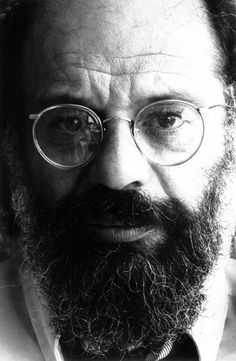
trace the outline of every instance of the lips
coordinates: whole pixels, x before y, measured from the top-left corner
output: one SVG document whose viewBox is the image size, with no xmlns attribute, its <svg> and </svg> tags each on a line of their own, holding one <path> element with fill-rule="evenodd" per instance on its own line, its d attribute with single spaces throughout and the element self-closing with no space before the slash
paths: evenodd
<svg viewBox="0 0 236 361">
<path fill-rule="evenodd" d="M 83 224 L 83 230 L 93 239 L 97 241 L 103 242 L 120 243 L 133 242 L 142 239 L 148 240 L 152 240 L 157 237 L 160 241 L 163 237 L 163 231 L 159 229 L 158 230 L 152 226 L 129 226 L 123 225 L 119 223 L 113 223 L 108 225 L 106 221 L 102 223 L 89 223 Z"/>
</svg>

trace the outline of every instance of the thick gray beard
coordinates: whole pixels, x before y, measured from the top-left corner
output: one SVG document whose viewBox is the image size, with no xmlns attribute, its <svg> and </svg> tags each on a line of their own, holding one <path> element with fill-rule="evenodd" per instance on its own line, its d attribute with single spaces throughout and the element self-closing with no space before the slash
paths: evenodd
<svg viewBox="0 0 236 361">
<path fill-rule="evenodd" d="M 34 200 L 24 173 L 22 173 L 22 163 L 15 150 L 7 151 L 11 159 L 10 164 L 13 176 L 12 198 L 13 206 L 21 231 L 19 238 L 20 250 L 34 276 L 38 281 L 40 291 L 47 301 L 51 318 L 51 326 L 61 335 L 68 346 L 85 352 L 87 356 L 109 356 L 109 352 L 129 353 L 132 348 L 160 348 L 166 341 L 175 339 L 180 334 L 189 330 L 197 319 L 204 301 L 203 284 L 217 261 L 225 234 L 221 224 L 222 218 L 218 215 L 229 208 L 224 202 L 225 180 L 229 174 L 234 163 L 233 150 L 233 142 L 227 137 L 226 152 L 222 160 L 211 174 L 209 186 L 199 210 L 196 214 L 189 214 L 189 226 L 184 231 L 186 239 L 169 239 L 163 252 L 150 249 L 130 255 L 129 259 L 122 258 L 111 275 L 105 265 L 113 265 L 115 251 L 112 258 L 109 253 L 103 253 L 99 260 L 82 257 L 83 262 L 64 274 L 61 271 L 69 260 L 61 253 L 56 260 L 54 256 L 50 259 L 50 253 L 57 245 L 49 242 L 48 225 L 45 225 L 45 233 L 32 238 L 38 218 L 32 206 Z M 131 313 L 125 314 L 125 310 Z"/>
</svg>

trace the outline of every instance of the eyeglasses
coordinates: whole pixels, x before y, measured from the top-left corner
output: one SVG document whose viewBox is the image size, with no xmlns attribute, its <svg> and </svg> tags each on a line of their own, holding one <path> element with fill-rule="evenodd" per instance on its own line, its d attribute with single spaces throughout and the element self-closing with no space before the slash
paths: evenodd
<svg viewBox="0 0 236 361">
<path fill-rule="evenodd" d="M 166 100 L 153 103 L 140 110 L 135 119 L 119 117 L 114 117 L 108 118 L 102 121 L 92 110 L 84 106 L 73 104 L 62 104 L 49 107 L 38 114 L 32 114 L 28 117 L 34 121 L 32 130 L 34 143 L 41 156 L 49 163 L 57 168 L 66 169 L 85 166 L 96 156 L 102 144 L 106 122 L 113 120 L 122 120 L 130 123 L 130 130 L 135 143 L 142 154 L 143 154 L 152 162 L 162 166 L 171 166 L 181 164 L 192 158 L 199 148 L 202 142 L 204 134 L 204 127 L 203 114 L 208 110 L 219 105 L 217 105 L 207 108 L 197 108 L 188 102 L 180 100 Z"/>
</svg>

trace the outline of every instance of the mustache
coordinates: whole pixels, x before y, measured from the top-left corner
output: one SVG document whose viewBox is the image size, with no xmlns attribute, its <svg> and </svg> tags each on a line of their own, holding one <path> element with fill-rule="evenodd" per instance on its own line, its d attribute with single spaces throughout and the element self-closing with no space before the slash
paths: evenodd
<svg viewBox="0 0 236 361">
<path fill-rule="evenodd" d="M 49 220 L 52 224 L 56 223 L 63 227 L 67 224 L 71 227 L 75 227 L 93 220 L 101 220 L 113 224 L 118 223 L 124 226 L 136 227 L 137 226 L 147 226 L 151 225 L 156 226 L 165 224 L 165 226 L 178 224 L 178 219 L 181 218 L 181 225 L 186 219 L 187 224 L 192 223 L 195 218 L 193 212 L 181 202 L 175 198 L 157 199 L 153 200 L 150 196 L 143 192 L 135 189 L 121 190 L 115 190 L 109 189 L 103 186 L 95 186 L 81 197 L 70 196 L 57 202 L 52 206 L 48 208 L 43 207 L 40 213 L 40 217 L 44 222 Z"/>
</svg>

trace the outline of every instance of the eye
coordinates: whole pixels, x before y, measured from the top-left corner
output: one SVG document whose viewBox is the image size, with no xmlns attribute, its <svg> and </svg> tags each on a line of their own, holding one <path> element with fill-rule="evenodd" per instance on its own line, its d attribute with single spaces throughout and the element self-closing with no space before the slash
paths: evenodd
<svg viewBox="0 0 236 361">
<path fill-rule="evenodd" d="M 182 118 L 182 113 L 173 113 L 175 112 L 168 113 L 162 112 L 164 113 L 159 112 L 161 113 L 153 113 L 148 115 L 148 119 L 146 120 L 145 125 L 149 127 L 159 128 L 166 129 L 176 128 L 180 126 L 185 122 Z"/>
<path fill-rule="evenodd" d="M 72 114 L 68 115 L 63 114 L 53 119 L 53 123 L 52 124 L 53 128 L 60 132 L 65 133 L 69 135 L 73 135 L 74 134 L 80 130 L 82 126 L 82 120 L 77 116 Z"/>
</svg>

